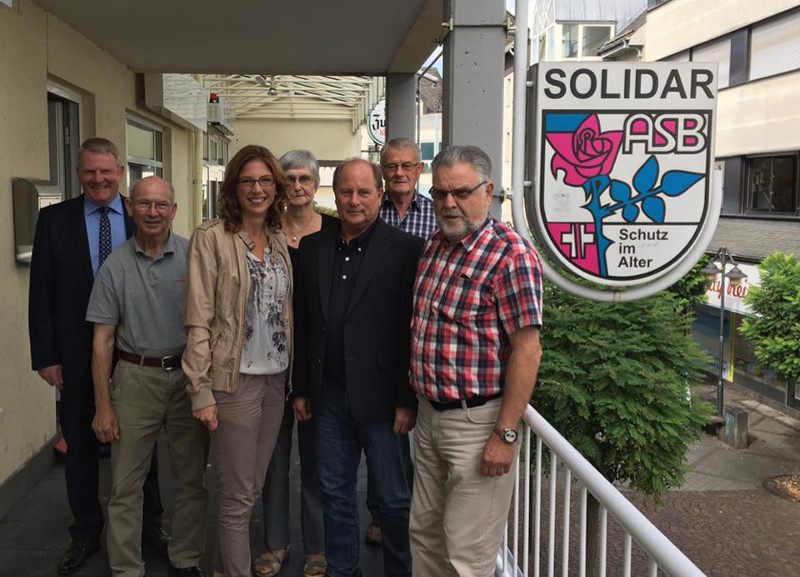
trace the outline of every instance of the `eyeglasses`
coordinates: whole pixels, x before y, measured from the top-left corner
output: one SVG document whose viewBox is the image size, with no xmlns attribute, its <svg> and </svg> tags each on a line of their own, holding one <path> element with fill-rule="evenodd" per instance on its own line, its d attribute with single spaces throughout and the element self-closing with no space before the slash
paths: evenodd
<svg viewBox="0 0 800 577">
<path fill-rule="evenodd" d="M 299 182 L 300 185 L 305 186 L 311 184 L 314 180 L 312 176 L 305 174 L 299 176 L 287 175 L 287 179 L 290 184 L 294 185 Z"/>
<path fill-rule="evenodd" d="M 244 190 L 254 190 L 256 183 L 260 184 L 262 189 L 266 189 L 272 187 L 275 183 L 275 179 L 272 177 L 263 177 L 257 180 L 250 178 L 245 178 L 239 179 L 239 186 Z"/>
<path fill-rule="evenodd" d="M 140 212 L 145 212 L 149 211 L 151 207 L 155 206 L 156 210 L 161 213 L 165 213 L 169 211 L 172 207 L 173 203 L 168 202 L 164 201 L 153 202 L 145 200 L 138 200 L 133 203 L 135 209 Z"/>
<path fill-rule="evenodd" d="M 488 183 L 486 180 L 481 182 L 471 189 L 465 189 L 447 190 L 431 187 L 429 191 L 430 196 L 435 200 L 441 201 L 446 199 L 448 194 L 452 194 L 455 199 L 460 200 L 465 200 L 471 196 L 471 194 L 481 187 Z"/>
<path fill-rule="evenodd" d="M 405 162 L 400 164 L 396 163 L 392 163 L 384 164 L 383 167 L 387 172 L 396 172 L 400 167 L 405 172 L 409 172 L 415 169 L 419 166 L 419 163 Z"/>
</svg>

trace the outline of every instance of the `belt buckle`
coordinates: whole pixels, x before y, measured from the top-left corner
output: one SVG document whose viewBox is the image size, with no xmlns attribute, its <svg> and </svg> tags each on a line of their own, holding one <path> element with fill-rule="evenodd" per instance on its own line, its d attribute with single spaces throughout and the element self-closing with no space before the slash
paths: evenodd
<svg viewBox="0 0 800 577">
<path fill-rule="evenodd" d="M 172 356 L 168 356 L 162 357 L 160 361 L 161 367 L 165 372 L 169 372 L 173 371 L 175 367 L 169 366 L 165 366 L 165 361 L 169 360 L 174 358 L 174 355 L 170 355 Z"/>
</svg>

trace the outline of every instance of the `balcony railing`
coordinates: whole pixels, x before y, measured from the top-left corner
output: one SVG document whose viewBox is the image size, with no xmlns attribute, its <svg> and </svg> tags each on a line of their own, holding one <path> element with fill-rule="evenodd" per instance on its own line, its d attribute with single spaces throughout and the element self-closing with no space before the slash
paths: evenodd
<svg viewBox="0 0 800 577">
<path fill-rule="evenodd" d="M 621 537 L 621 567 L 612 574 L 627 577 L 632 575 L 634 560 L 645 565 L 634 573 L 641 576 L 645 569 L 650 577 L 656 577 L 659 570 L 673 577 L 701 577 L 705 574 L 695 565 L 634 506 L 622 493 L 607 480 L 530 405 L 524 414 L 525 427 L 520 457 L 516 471 L 517 481 L 506 535 L 496 563 L 496 575 L 514 577 L 570 575 L 587 576 L 587 543 L 589 494 L 598 502 L 599 560 L 597 568 L 600 577 L 606 577 L 608 565 L 609 537 Z M 549 474 L 543 474 L 542 460 L 544 447 L 549 450 Z M 609 531 L 608 513 L 618 525 Z M 547 518 L 543 518 L 543 500 L 548 501 Z M 577 539 L 570 540 L 571 531 L 577 531 Z M 546 568 L 542 556 L 543 545 L 546 553 Z M 578 506 L 572 507 L 572 499 L 577 498 Z M 576 525 L 572 520 L 573 515 L 579 517 Z M 531 451 L 531 442 L 535 442 L 535 452 Z M 543 478 L 549 487 L 542 488 Z"/>
</svg>

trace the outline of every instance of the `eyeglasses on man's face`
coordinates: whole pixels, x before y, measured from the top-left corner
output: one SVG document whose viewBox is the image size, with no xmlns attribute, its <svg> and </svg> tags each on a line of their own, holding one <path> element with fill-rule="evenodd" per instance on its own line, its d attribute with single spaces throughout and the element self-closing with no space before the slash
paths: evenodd
<svg viewBox="0 0 800 577">
<path fill-rule="evenodd" d="M 157 201 L 137 200 L 133 202 L 133 204 L 135 209 L 140 212 L 144 213 L 149 211 L 151 207 L 155 207 L 157 211 L 161 213 L 165 213 L 169 211 L 172 207 L 173 203 L 165 201 Z"/>
<path fill-rule="evenodd" d="M 259 179 L 247 178 L 243 178 L 239 179 L 239 185 L 241 189 L 246 191 L 253 190 L 257 182 L 260 185 L 262 189 L 267 189 L 271 187 L 275 184 L 275 179 L 272 177 L 263 177 Z"/>
<path fill-rule="evenodd" d="M 450 193 L 456 200 L 466 200 L 477 190 L 489 181 L 484 180 L 471 189 L 462 188 L 464 189 L 446 190 L 433 187 L 429 189 L 429 194 L 434 200 L 441 201 L 445 200 Z"/>
<path fill-rule="evenodd" d="M 387 172 L 392 173 L 397 172 L 400 168 L 405 172 L 409 172 L 415 169 L 419 166 L 419 163 L 404 162 L 402 163 L 388 163 L 383 165 L 383 169 Z"/>
</svg>

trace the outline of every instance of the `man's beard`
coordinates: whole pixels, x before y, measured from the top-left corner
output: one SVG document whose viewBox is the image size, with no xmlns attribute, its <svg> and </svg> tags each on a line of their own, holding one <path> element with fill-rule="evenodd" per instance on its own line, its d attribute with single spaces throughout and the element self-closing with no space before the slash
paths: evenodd
<svg viewBox="0 0 800 577">
<path fill-rule="evenodd" d="M 444 209 L 436 218 L 439 228 L 449 242 L 454 243 L 466 237 L 480 228 L 480 223 L 468 220 L 459 209 Z M 457 221 L 445 217 L 454 216 L 459 217 Z"/>
</svg>

